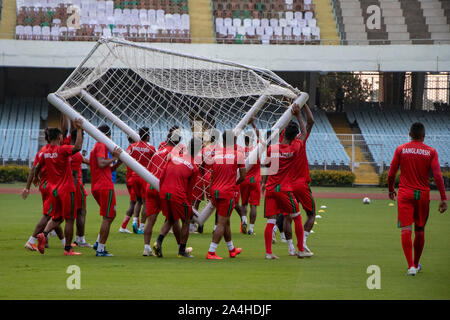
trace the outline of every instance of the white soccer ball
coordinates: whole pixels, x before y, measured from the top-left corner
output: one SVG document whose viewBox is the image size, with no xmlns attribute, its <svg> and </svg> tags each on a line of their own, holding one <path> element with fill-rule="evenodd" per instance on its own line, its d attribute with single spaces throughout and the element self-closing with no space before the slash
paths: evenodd
<svg viewBox="0 0 450 320">
<path fill-rule="evenodd" d="M 368 197 L 364 197 L 366 198 L 363 198 L 363 203 L 366 204 L 370 204 L 370 199 Z"/>
</svg>

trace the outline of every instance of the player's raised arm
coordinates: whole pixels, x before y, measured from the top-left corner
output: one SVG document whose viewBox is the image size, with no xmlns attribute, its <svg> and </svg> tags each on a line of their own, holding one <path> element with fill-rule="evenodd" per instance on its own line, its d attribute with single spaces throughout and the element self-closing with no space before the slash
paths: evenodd
<svg viewBox="0 0 450 320">
<path fill-rule="evenodd" d="M 388 182 L 389 198 L 394 201 L 396 200 L 395 183 L 396 175 L 399 168 L 400 162 L 400 150 L 401 149 L 397 148 L 394 154 L 393 160 L 392 160 L 388 175 L 387 182 Z"/>
<path fill-rule="evenodd" d="M 82 119 L 78 119 L 74 121 L 74 125 L 77 131 L 76 130 L 77 134 L 76 139 L 74 145 L 72 149 L 72 154 L 74 154 L 80 151 L 81 151 L 82 147 L 83 139 L 82 124 L 83 120 Z"/>
<path fill-rule="evenodd" d="M 300 139 L 303 143 L 306 139 L 307 135 L 307 130 L 302 118 L 301 109 L 298 105 L 294 105 L 292 108 L 292 114 L 294 114 L 299 124 L 300 130 Z"/>
<path fill-rule="evenodd" d="M 69 127 L 69 123 L 66 115 L 64 114 L 61 115 L 60 124 L 61 129 L 64 139 L 67 136 Z"/>
</svg>

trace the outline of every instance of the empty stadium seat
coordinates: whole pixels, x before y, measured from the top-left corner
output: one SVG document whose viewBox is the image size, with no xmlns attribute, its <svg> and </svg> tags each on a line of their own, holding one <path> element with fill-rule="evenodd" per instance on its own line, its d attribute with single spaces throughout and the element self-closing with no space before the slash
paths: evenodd
<svg viewBox="0 0 450 320">
<path fill-rule="evenodd" d="M 380 165 L 388 166 L 392 159 L 396 148 L 400 145 L 409 141 L 409 130 L 412 123 L 418 121 L 422 122 L 426 128 L 426 134 L 425 143 L 436 149 L 439 155 L 439 162 L 442 167 L 450 165 L 450 148 L 448 148 L 450 141 L 450 114 L 447 112 L 407 111 L 396 109 L 389 110 L 389 113 L 378 108 L 374 108 L 350 106 L 346 106 L 346 111 L 347 117 L 350 122 L 356 121 L 375 161 Z"/>
<path fill-rule="evenodd" d="M 254 3 L 241 0 L 212 0 L 215 20 L 216 40 L 219 43 L 245 43 L 280 44 L 302 44 L 317 40 L 320 40 L 320 29 L 315 18 L 314 7 L 311 2 L 305 3 L 304 0 L 266 0 Z M 243 19 L 245 29 L 241 29 L 240 32 L 234 32 L 234 29 L 230 29 L 230 26 L 239 27 Z M 293 29 L 284 29 L 290 27 L 297 27 L 301 30 L 296 29 L 293 37 Z M 303 28 L 307 29 L 303 32 Z M 283 29 L 276 29 L 280 27 Z"/>
<path fill-rule="evenodd" d="M 187 0 L 174 1 L 158 0 L 135 2 L 131 2 L 119 0 L 113 1 L 81 0 L 17 0 L 16 39 L 31 40 L 60 40 L 95 41 L 102 35 L 107 36 L 116 35 L 134 41 L 190 42 L 190 27 Z M 71 6 L 78 6 L 80 18 L 80 26 L 77 28 L 67 23 L 75 21 L 69 18 L 75 9 L 67 10 Z"/>
</svg>

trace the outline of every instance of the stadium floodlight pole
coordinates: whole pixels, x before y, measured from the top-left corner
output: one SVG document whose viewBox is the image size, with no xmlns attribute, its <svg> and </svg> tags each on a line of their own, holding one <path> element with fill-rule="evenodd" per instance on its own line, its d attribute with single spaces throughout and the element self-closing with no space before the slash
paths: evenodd
<svg viewBox="0 0 450 320">
<path fill-rule="evenodd" d="M 93 125 L 77 112 L 69 105 L 54 93 L 50 93 L 47 98 L 50 103 L 67 116 L 73 121 L 79 118 L 83 119 L 82 127 L 87 133 L 93 137 L 98 141 L 105 144 L 110 151 L 112 152 L 115 148 L 120 146 L 116 144 Z M 144 167 L 132 158 L 128 153 L 123 151 L 120 155 L 119 159 L 139 175 L 157 190 L 159 191 L 159 180 Z"/>
<path fill-rule="evenodd" d="M 102 105 L 102 104 L 86 91 L 83 89 L 81 92 L 81 96 L 91 105 L 108 119 L 123 131 L 136 142 L 140 142 L 140 137 L 138 133 L 125 124 L 120 118 L 115 115 L 108 109 Z"/>
<path fill-rule="evenodd" d="M 270 138 L 266 141 L 260 141 L 257 146 L 249 155 L 246 160 L 245 166 L 247 171 L 256 163 L 258 155 L 259 157 L 267 145 L 267 143 L 273 140 L 278 134 L 278 132 L 282 130 L 286 127 L 293 117 L 291 110 L 294 105 L 299 105 L 301 109 L 307 101 L 310 96 L 306 93 L 302 92 L 283 114 L 273 126 L 271 129 L 271 134 Z M 193 216 L 193 220 L 201 225 L 210 217 L 213 212 L 215 208 L 213 204 L 209 201 L 202 211 L 198 215 L 194 214 Z M 236 178 L 239 179 L 239 174 Z"/>
</svg>

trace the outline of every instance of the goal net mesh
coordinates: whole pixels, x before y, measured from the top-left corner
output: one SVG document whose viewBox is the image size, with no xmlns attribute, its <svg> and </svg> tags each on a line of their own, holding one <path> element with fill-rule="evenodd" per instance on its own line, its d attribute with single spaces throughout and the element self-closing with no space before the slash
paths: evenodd
<svg viewBox="0 0 450 320">
<path fill-rule="evenodd" d="M 94 126 L 106 124 L 111 127 L 111 139 L 124 150 L 129 146 L 128 135 L 116 121 L 107 116 L 83 95 L 88 94 L 135 132 L 144 126 L 150 128 L 150 144 L 157 148 L 167 137 L 169 129 L 175 125 L 179 126 L 182 138 L 180 143 L 187 144 L 194 135 L 204 139 L 203 144 L 208 145 L 211 132 L 219 130 L 220 134 L 214 143 L 221 144 L 221 133 L 228 129 L 234 129 L 261 96 L 268 96 L 266 100 L 254 117 L 254 123 L 265 138 L 264 131 L 272 127 L 300 92 L 289 85 L 270 71 L 248 67 L 228 62 L 218 61 L 171 52 L 117 39 L 102 39 L 79 66 L 58 90 L 56 94 Z M 90 151 L 95 142 L 92 137 L 86 136 L 83 149 Z M 246 126 L 238 138 L 238 144 L 244 145 L 243 135 L 251 128 Z M 204 181 L 199 181 L 195 188 L 204 188 Z"/>
</svg>

